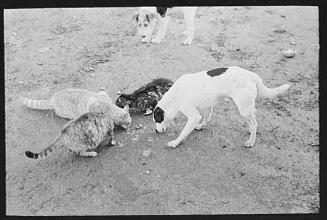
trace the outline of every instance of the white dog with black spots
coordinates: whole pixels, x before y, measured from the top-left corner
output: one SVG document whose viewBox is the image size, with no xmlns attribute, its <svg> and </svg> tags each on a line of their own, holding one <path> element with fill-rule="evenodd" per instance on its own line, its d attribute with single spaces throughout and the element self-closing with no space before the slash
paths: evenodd
<svg viewBox="0 0 327 220">
<path fill-rule="evenodd" d="M 257 128 L 255 102 L 257 95 L 267 98 L 272 98 L 287 91 L 290 86 L 288 83 L 275 88 L 268 88 L 264 85 L 262 80 L 257 74 L 237 66 L 225 68 L 219 68 L 208 71 L 203 71 L 193 74 L 183 74 L 164 95 L 155 108 L 153 118 L 156 125 L 156 132 L 160 133 L 165 131 L 167 127 L 173 120 L 178 112 L 183 113 L 188 119 L 187 123 L 179 136 L 174 140 L 167 143 L 169 147 L 175 148 L 195 129 L 199 130 L 203 129 L 207 122 L 205 114 L 200 113 L 205 109 L 211 107 L 218 103 L 218 97 L 223 96 L 232 98 L 236 104 L 242 117 L 244 117 L 249 127 L 250 137 L 244 144 L 247 147 L 251 147 L 255 144 Z M 211 118 L 212 109 L 209 117 Z"/>
</svg>

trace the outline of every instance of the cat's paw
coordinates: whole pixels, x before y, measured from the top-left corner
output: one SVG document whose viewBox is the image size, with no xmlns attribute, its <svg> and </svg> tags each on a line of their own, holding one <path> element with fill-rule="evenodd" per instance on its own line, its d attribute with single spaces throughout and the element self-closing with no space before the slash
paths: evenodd
<svg viewBox="0 0 327 220">
<path fill-rule="evenodd" d="M 79 155 L 82 156 L 89 157 L 93 157 L 97 156 L 97 153 L 93 151 L 89 152 L 80 152 Z"/>
<path fill-rule="evenodd" d="M 111 143 L 112 147 L 113 146 L 117 143 L 115 140 L 112 140 Z"/>
<path fill-rule="evenodd" d="M 147 109 L 145 113 L 144 112 L 144 116 L 146 116 L 152 114 L 153 111 L 151 109 Z"/>
<path fill-rule="evenodd" d="M 89 152 L 89 156 L 92 157 L 98 156 L 97 155 L 97 153 L 95 152 Z"/>
</svg>

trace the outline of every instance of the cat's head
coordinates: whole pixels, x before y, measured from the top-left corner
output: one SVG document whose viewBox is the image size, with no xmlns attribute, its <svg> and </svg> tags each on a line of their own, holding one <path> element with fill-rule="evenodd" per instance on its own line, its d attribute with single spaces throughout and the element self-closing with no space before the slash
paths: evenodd
<svg viewBox="0 0 327 220">
<path fill-rule="evenodd" d="M 125 108 L 123 107 L 127 105 L 129 106 L 133 106 L 134 101 L 134 97 L 130 96 L 132 95 L 124 94 L 120 94 L 120 96 L 118 97 L 116 101 L 116 105 L 121 108 Z"/>
<path fill-rule="evenodd" d="M 132 119 L 129 112 L 129 106 L 127 105 L 125 105 L 124 108 L 121 109 L 121 114 L 119 115 L 119 119 L 117 123 L 119 125 L 125 129 L 128 129 L 130 127 L 132 120 Z"/>
</svg>

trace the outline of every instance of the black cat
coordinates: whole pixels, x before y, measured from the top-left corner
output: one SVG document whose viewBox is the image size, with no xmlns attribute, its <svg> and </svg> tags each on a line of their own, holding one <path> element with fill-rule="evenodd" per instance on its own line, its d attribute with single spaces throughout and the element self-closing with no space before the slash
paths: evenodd
<svg viewBox="0 0 327 220">
<path fill-rule="evenodd" d="M 174 83 L 173 81 L 165 78 L 159 78 L 153 80 L 149 83 L 143 86 L 135 91 L 131 94 L 124 94 L 120 93 L 120 95 L 116 101 L 116 105 L 120 107 L 121 106 L 129 105 L 130 109 L 136 111 L 141 112 L 145 115 L 150 115 L 157 104 L 157 103 L 161 98 L 169 89 Z"/>
</svg>

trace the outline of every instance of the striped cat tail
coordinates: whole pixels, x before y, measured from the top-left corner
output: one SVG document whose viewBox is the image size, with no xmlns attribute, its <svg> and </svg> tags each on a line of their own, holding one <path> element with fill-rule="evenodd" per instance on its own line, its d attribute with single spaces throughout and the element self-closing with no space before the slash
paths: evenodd
<svg viewBox="0 0 327 220">
<path fill-rule="evenodd" d="M 33 109 L 44 110 L 49 110 L 53 109 L 53 106 L 49 100 L 36 100 L 30 99 L 23 97 L 19 97 L 19 101 L 24 105 L 28 107 Z"/>
<path fill-rule="evenodd" d="M 25 155 L 29 158 L 36 159 L 41 158 L 46 156 L 50 153 L 58 149 L 61 144 L 58 143 L 61 137 L 61 135 L 59 135 L 51 145 L 45 149 L 38 153 L 34 153 L 30 151 L 25 151 Z"/>
</svg>

